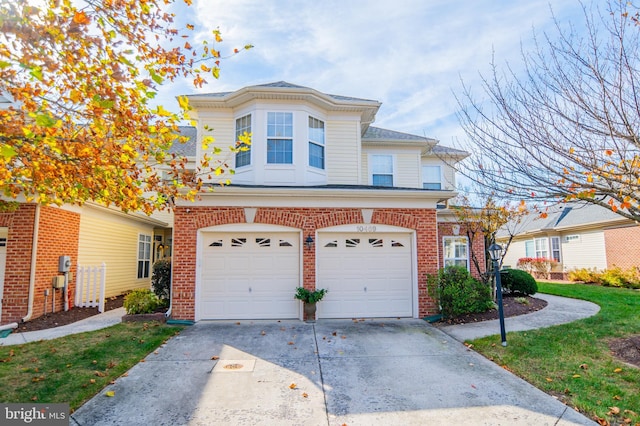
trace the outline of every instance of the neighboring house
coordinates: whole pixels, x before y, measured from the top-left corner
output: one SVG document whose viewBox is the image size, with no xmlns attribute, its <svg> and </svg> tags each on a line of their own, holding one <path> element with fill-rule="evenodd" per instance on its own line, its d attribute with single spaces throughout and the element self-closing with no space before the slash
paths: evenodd
<svg viewBox="0 0 640 426">
<path fill-rule="evenodd" d="M 517 235 L 513 238 L 503 262 L 505 266 L 516 267 L 518 259 L 526 257 L 539 257 L 553 259 L 558 263 L 553 270 L 552 279 L 565 279 L 568 271 L 579 268 L 593 268 L 601 270 L 615 266 L 625 269 L 640 266 L 640 228 L 636 223 L 600 206 L 584 202 L 572 202 L 552 207 L 545 219 L 534 213 L 530 214 L 516 227 Z M 504 243 L 508 237 L 503 229 L 497 236 L 497 243 Z"/>
<path fill-rule="evenodd" d="M 435 139 L 370 126 L 381 105 L 378 101 L 333 95 L 284 82 L 246 87 L 233 92 L 191 95 L 189 100 L 200 141 L 205 134 L 216 138 L 208 152 L 218 147 L 234 174 L 212 177 L 196 202 L 177 201 L 174 214 L 172 318 L 184 320 L 302 318 L 301 303 L 293 298 L 297 286 L 330 290 L 318 306 L 318 318 L 421 317 L 437 312 L 437 304 L 426 289 L 426 275 L 447 264 L 469 265 L 469 247 L 463 232 L 445 219 L 439 225 L 439 213 L 446 211 L 447 200 L 456 195 L 454 170 L 448 165 L 467 157 L 467 153 L 438 145 Z M 232 154 L 228 148 L 244 131 L 252 134 L 251 146 L 246 150 Z M 231 178 L 232 185 L 218 186 L 218 178 Z M 203 156 L 203 147 L 198 143 L 197 160 Z M 480 251 L 484 260 L 484 247 L 473 247 Z"/>
<path fill-rule="evenodd" d="M 125 214 L 117 210 L 88 203 L 81 207 L 75 206 L 54 207 L 22 202 L 14 212 L 0 212 L 0 325 L 38 317 L 47 312 L 63 310 L 63 292 L 52 287 L 53 277 L 61 275 L 58 269 L 60 256 L 69 256 L 71 261 L 69 280 L 69 298 L 73 304 L 77 265 L 96 266 L 106 263 L 107 267 L 105 297 L 112 297 L 135 288 L 149 288 L 152 262 L 160 244 L 165 241 L 165 230 L 169 224 L 140 214 Z"/>
</svg>

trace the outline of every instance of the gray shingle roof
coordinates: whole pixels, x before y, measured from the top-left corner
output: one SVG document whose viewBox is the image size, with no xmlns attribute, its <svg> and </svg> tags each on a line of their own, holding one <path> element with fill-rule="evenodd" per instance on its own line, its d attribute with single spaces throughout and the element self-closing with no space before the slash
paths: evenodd
<svg viewBox="0 0 640 426">
<path fill-rule="evenodd" d="M 369 126 L 367 130 L 363 136 L 363 140 L 375 141 L 376 140 L 391 140 L 414 141 L 434 141 L 431 139 L 421 136 L 405 133 L 395 131 L 371 126 Z"/>
<path fill-rule="evenodd" d="M 189 157 L 195 157 L 197 153 L 197 129 L 192 126 L 179 126 L 179 131 L 181 135 L 190 138 L 184 143 L 175 142 L 168 151 L 170 153 L 174 153 L 178 155 Z"/>
<path fill-rule="evenodd" d="M 248 90 L 252 87 L 292 89 L 299 89 L 314 90 L 314 89 L 304 86 L 294 84 L 283 81 L 269 83 L 256 85 L 247 87 Z M 325 95 L 339 101 L 354 101 L 377 102 L 377 101 L 368 99 L 323 93 Z M 235 92 L 233 91 L 224 92 L 202 93 L 189 95 L 189 97 L 225 97 Z"/>
<path fill-rule="evenodd" d="M 516 226 L 510 226 L 509 229 L 516 229 L 518 234 L 535 232 L 540 231 L 549 231 L 567 228 L 585 226 L 602 223 L 625 221 L 623 217 L 603 207 L 582 201 L 555 205 L 548 209 L 546 218 L 541 218 L 539 214 L 533 212 L 523 218 L 521 223 Z M 497 232 L 497 237 L 503 237 L 508 235 L 506 230 L 502 229 Z"/>
</svg>

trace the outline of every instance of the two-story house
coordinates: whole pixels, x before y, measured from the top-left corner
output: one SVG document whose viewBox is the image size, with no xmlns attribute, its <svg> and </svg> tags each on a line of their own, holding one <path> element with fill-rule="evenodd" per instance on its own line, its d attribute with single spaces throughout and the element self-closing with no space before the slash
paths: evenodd
<svg viewBox="0 0 640 426">
<path fill-rule="evenodd" d="M 439 225 L 439 212 L 445 212 L 447 200 L 455 196 L 455 179 L 452 164 L 468 155 L 464 152 L 439 145 L 434 139 L 371 126 L 381 105 L 378 101 L 329 94 L 284 82 L 246 87 L 232 92 L 190 95 L 199 140 L 210 134 L 216 141 L 205 148 L 211 156 L 217 147 L 223 152 L 213 157 L 226 159 L 233 175 L 209 177 L 209 191 L 203 191 L 196 202 L 178 201 L 174 211 L 172 317 L 183 320 L 302 318 L 301 303 L 293 298 L 297 286 L 328 289 L 328 293 L 318 305 L 318 318 L 421 317 L 437 312 L 437 305 L 426 288 L 426 275 L 448 264 L 469 265 L 469 246 L 463 232 L 444 217 Z M 245 132 L 252 134 L 250 148 L 233 154 L 228 149 Z M 229 176 L 232 185 L 218 186 L 218 180 Z M 204 156 L 203 147 L 198 144 L 197 158 Z M 484 247 L 473 247 L 479 251 L 484 260 Z"/>
</svg>

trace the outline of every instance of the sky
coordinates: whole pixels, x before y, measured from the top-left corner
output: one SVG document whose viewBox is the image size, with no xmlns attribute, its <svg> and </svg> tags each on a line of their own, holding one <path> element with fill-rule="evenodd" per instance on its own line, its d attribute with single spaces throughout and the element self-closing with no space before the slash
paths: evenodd
<svg viewBox="0 0 640 426">
<path fill-rule="evenodd" d="M 563 25 L 567 22 L 582 23 L 584 15 L 579 0 L 243 0 L 194 0 L 192 7 L 176 6 L 178 20 L 196 25 L 195 39 L 211 39 L 211 30 L 219 28 L 225 41 L 219 46 L 224 53 L 251 43 L 255 48 L 223 60 L 220 78 L 197 90 L 184 81 L 164 87 L 159 100 L 169 102 L 181 94 L 233 91 L 246 86 L 281 81 L 312 88 L 325 93 L 371 99 L 383 102 L 373 126 L 439 139 L 442 145 L 455 147 L 464 146 L 464 133 L 458 123 L 456 112 L 459 108 L 454 94 L 462 94 L 462 81 L 481 97 L 481 75 L 488 75 L 493 57 L 499 66 L 508 64 L 518 70 L 522 46 L 531 46 L 533 32 L 554 32 L 553 15 Z"/>
</svg>

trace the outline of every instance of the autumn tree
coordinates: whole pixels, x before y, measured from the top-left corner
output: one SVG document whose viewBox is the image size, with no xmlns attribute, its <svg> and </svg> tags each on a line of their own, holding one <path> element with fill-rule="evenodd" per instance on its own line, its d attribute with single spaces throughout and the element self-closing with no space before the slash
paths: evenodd
<svg viewBox="0 0 640 426">
<path fill-rule="evenodd" d="M 491 194 L 475 198 L 475 207 L 468 195 L 459 195 L 456 199 L 456 203 L 450 207 L 454 213 L 457 221 L 462 227 L 471 248 L 475 241 L 482 241 L 486 250 L 496 241 L 497 230 L 503 230 L 508 236 L 507 242 L 502 244 L 504 254 L 508 251 L 510 243 L 518 232 L 523 219 L 529 212 L 525 203 L 500 203 Z M 492 273 L 482 274 L 482 270 L 491 271 L 489 256 L 485 251 L 485 259 L 480 259 L 475 250 L 469 250 L 471 263 L 484 282 L 489 282 Z M 502 259 L 499 265 L 502 266 Z"/>
<path fill-rule="evenodd" d="M 553 34 L 534 35 L 535 48 L 522 52 L 523 72 L 507 66 L 500 68 L 494 63 L 492 74 L 483 78 L 483 96 L 477 98 L 469 87 L 464 87 L 458 98 L 460 107 L 459 118 L 474 154 L 460 171 L 465 175 L 501 197 L 514 200 L 548 200 L 565 201 L 580 199 L 602 206 L 630 219 L 640 220 L 640 29 L 637 25 L 637 7 L 622 0 L 610 0 L 607 10 L 583 8 L 584 25 L 567 26 L 557 21 Z"/>
<path fill-rule="evenodd" d="M 152 103 L 162 84 L 170 84 L 178 78 L 189 78 L 197 88 L 219 75 L 221 54 L 217 47 L 222 40 L 219 31 L 213 30 L 211 39 L 197 45 L 192 39 L 193 25 L 176 26 L 169 8 L 174 0 L 45 0 L 41 8 L 28 1 L 9 0 L 0 2 L 0 95 L 10 101 L 10 106 L 0 109 L 0 187 L 5 200 L 20 197 L 46 204 L 82 203 L 91 200 L 107 205 L 114 205 L 126 211 L 141 210 L 149 213 L 155 209 L 164 208 L 172 197 L 193 197 L 202 184 L 199 173 L 218 172 L 226 165 L 204 158 L 195 175 L 186 171 L 186 159 L 167 153 L 168 148 L 185 140 L 178 132 L 178 123 L 189 119 L 187 98 L 179 97 L 179 112 L 170 112 L 168 107 Z M 170 179 L 164 179 L 157 172 L 158 166 L 168 168 Z"/>
</svg>

